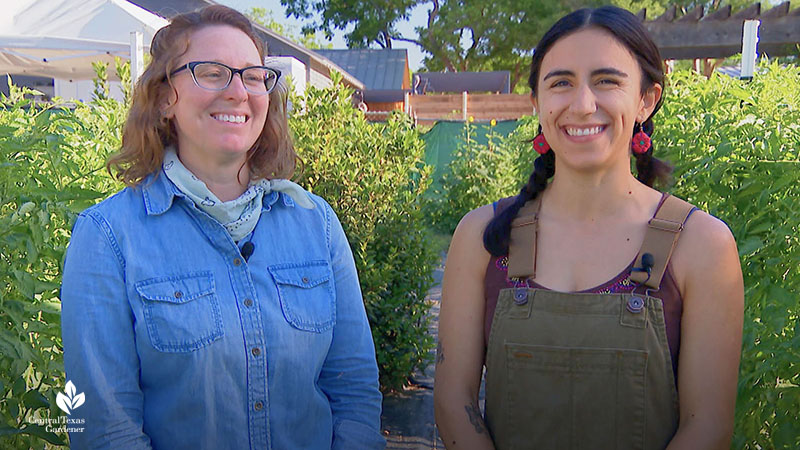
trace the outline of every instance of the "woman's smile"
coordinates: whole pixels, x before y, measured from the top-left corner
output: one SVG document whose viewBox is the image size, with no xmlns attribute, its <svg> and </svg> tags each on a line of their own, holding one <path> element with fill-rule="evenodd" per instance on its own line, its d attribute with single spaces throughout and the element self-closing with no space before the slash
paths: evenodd
<svg viewBox="0 0 800 450">
<path fill-rule="evenodd" d="M 606 130 L 606 125 L 569 125 L 561 127 L 562 132 L 566 134 L 567 139 L 572 142 L 578 143 L 589 142 L 599 138 Z"/>
</svg>

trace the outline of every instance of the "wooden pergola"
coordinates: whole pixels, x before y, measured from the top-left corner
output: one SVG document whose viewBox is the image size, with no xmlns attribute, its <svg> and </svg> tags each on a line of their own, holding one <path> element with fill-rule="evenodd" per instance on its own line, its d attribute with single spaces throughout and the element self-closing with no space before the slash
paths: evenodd
<svg viewBox="0 0 800 450">
<path fill-rule="evenodd" d="M 700 6 L 682 15 L 675 5 L 669 7 L 665 13 L 650 21 L 646 21 L 646 10 L 642 10 L 637 14 L 658 46 L 663 58 L 669 60 L 724 58 L 741 52 L 744 20 L 760 20 L 758 48 L 759 55 L 765 53 L 772 57 L 797 54 L 796 45 L 800 43 L 800 9 L 790 10 L 790 2 L 785 2 L 763 12 L 759 2 L 732 15 L 730 4 L 708 15 L 704 15 L 704 8 Z"/>
</svg>

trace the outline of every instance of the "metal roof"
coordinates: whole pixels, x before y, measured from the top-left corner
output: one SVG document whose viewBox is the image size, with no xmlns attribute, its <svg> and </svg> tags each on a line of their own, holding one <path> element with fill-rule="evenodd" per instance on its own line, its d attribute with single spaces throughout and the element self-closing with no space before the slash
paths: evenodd
<svg viewBox="0 0 800 450">
<path fill-rule="evenodd" d="M 506 94 L 510 92 L 510 75 L 509 71 L 495 71 L 491 72 L 419 72 L 414 74 L 414 88 L 416 93 L 423 94 L 427 92 L 494 92 Z"/>
<path fill-rule="evenodd" d="M 407 49 L 329 49 L 315 51 L 329 59 L 362 82 L 367 90 L 387 90 L 404 89 L 403 82 L 407 74 Z"/>
</svg>

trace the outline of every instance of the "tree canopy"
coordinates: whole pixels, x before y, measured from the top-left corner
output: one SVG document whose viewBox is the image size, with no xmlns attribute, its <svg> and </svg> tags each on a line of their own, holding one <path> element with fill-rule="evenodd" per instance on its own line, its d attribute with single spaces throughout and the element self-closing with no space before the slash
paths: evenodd
<svg viewBox="0 0 800 450">
<path fill-rule="evenodd" d="M 292 26 L 279 22 L 275 19 L 270 11 L 262 7 L 252 7 L 244 13 L 250 20 L 263 26 L 291 40 L 300 44 L 309 49 L 325 49 L 332 48 L 332 44 L 328 43 L 323 43 L 322 38 L 313 30 L 307 31 L 302 29 L 299 35 Z"/>
<path fill-rule="evenodd" d="M 474 71 L 507 70 L 511 73 L 511 86 L 522 88 L 533 48 L 546 30 L 560 17 L 582 7 L 593 7 L 608 3 L 601 0 L 495 0 L 491 2 L 469 0 L 281 0 L 288 16 L 305 20 L 304 33 L 323 32 L 329 39 L 337 29 L 345 32 L 345 38 L 350 48 L 363 48 L 373 46 L 391 49 L 394 41 L 410 42 L 417 45 L 426 55 L 423 61 L 424 68 L 429 71 Z M 721 0 L 703 2 L 688 0 L 612 0 L 612 3 L 634 12 L 646 8 L 648 17 L 653 18 L 662 13 L 668 5 L 675 4 L 687 10 L 702 5 L 710 12 L 721 7 Z M 413 8 L 423 8 L 427 13 L 427 24 L 416 28 L 414 36 L 402 35 L 398 30 L 398 25 L 408 20 Z M 751 0 L 732 0 L 734 8 Z"/>
</svg>

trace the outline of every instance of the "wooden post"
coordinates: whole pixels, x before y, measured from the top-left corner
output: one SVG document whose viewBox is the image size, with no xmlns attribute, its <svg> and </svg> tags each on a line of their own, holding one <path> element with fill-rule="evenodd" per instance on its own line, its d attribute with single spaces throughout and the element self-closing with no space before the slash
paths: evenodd
<svg viewBox="0 0 800 450">
<path fill-rule="evenodd" d="M 405 114 L 410 114 L 410 91 L 409 93 L 408 91 L 404 93 L 404 110 Z"/>
</svg>

